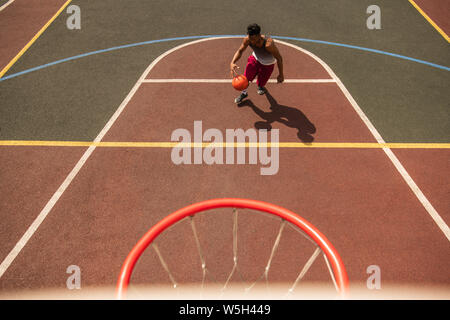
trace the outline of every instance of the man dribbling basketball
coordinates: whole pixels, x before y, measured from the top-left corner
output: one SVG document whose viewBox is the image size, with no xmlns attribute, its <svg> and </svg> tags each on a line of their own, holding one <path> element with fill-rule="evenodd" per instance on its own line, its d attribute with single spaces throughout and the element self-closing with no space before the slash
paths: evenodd
<svg viewBox="0 0 450 320">
<path fill-rule="evenodd" d="M 273 72 L 275 63 L 277 63 L 279 74 L 276 81 L 281 84 L 284 80 L 283 65 L 283 60 L 273 39 L 268 36 L 260 34 L 261 28 L 256 24 L 252 24 L 247 27 L 247 35 L 243 40 L 241 45 L 234 55 L 230 64 L 231 76 L 233 77 L 238 67 L 236 63 L 249 45 L 253 49 L 253 53 L 248 59 L 244 75 L 245 75 L 249 82 L 252 82 L 257 75 L 257 93 L 261 95 L 265 94 L 266 90 L 265 86 Z M 241 103 L 248 95 L 247 88 L 235 99 L 235 103 Z"/>
</svg>

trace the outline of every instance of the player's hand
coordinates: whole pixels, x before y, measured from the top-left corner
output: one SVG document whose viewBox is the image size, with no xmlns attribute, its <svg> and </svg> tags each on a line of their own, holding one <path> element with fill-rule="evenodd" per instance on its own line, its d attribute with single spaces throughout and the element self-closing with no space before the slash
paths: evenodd
<svg viewBox="0 0 450 320">
<path fill-rule="evenodd" d="M 284 75 L 280 74 L 279 76 L 278 74 L 277 81 L 278 83 L 282 83 L 284 80 Z"/>
<path fill-rule="evenodd" d="M 231 78 L 234 78 L 237 74 L 237 69 L 239 69 L 239 66 L 235 65 L 237 64 L 231 63 L 230 66 L 230 74 Z"/>
</svg>

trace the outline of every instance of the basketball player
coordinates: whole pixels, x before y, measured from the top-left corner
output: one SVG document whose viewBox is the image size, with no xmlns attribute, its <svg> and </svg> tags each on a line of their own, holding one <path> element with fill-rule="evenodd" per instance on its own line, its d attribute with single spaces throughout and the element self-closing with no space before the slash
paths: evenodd
<svg viewBox="0 0 450 320">
<path fill-rule="evenodd" d="M 277 63 L 279 74 L 276 81 L 281 84 L 284 80 L 283 65 L 283 60 L 275 44 L 273 39 L 268 36 L 260 34 L 261 30 L 260 26 L 256 24 L 252 24 L 247 27 L 247 35 L 243 40 L 241 45 L 234 55 L 230 64 L 231 76 L 233 77 L 238 67 L 236 63 L 249 45 L 253 49 L 253 53 L 248 59 L 244 75 L 246 76 L 249 82 L 253 81 L 257 75 L 257 93 L 261 95 L 265 94 L 266 90 L 265 86 L 273 72 L 275 63 Z M 245 90 L 234 100 L 237 104 L 243 101 L 248 95 L 247 89 Z"/>
</svg>

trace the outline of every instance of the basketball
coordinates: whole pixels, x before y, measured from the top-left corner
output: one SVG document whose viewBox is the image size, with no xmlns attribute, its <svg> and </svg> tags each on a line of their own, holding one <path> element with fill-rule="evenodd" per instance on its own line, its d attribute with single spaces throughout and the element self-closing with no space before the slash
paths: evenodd
<svg viewBox="0 0 450 320">
<path fill-rule="evenodd" d="M 238 75 L 234 77 L 232 81 L 232 85 L 236 90 L 241 91 L 246 89 L 249 85 L 248 79 L 244 76 L 246 75 Z"/>
</svg>

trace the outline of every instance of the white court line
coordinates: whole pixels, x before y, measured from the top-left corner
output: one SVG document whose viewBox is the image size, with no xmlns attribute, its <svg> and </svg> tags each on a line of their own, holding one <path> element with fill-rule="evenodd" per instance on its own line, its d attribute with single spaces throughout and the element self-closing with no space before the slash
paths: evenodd
<svg viewBox="0 0 450 320">
<path fill-rule="evenodd" d="M 412 191 L 437 225 L 450 242 L 450 229 L 442 218 L 429 201 L 397 158 L 390 148 L 383 148 L 383 150 L 394 165 Z M 322 65 L 332 78 L 335 79 L 337 84 L 359 116 L 372 134 L 378 143 L 385 144 L 385 141 L 365 114 L 354 99 L 341 81 L 326 63 L 312 53 L 294 45 L 283 41 L 277 40 L 278 42 L 301 51 L 313 58 Z"/>
<path fill-rule="evenodd" d="M 86 151 L 66 178 L 21 238 L 0 265 L 0 279 L 36 231 L 73 180 L 96 148 L 96 146 L 90 146 Z M 225 39 L 226 37 L 221 38 L 207 38 L 185 43 L 163 53 L 149 65 L 105 126 L 99 133 L 94 142 L 100 142 L 113 125 L 142 83 L 146 82 L 146 76 L 159 61 L 171 53 L 184 47 L 204 41 L 220 39 Z M 436 223 L 450 241 L 450 232 L 448 227 L 420 190 L 389 148 L 383 148 L 383 149 L 407 183 Z M 357 104 L 340 80 L 328 66 L 320 59 L 311 53 L 301 48 L 286 42 L 278 40 L 277 41 L 307 54 L 312 57 L 322 65 L 336 82 L 349 100 L 353 107 L 379 143 L 385 143 L 381 136 Z"/>
<path fill-rule="evenodd" d="M 146 79 L 141 82 L 146 83 L 231 83 L 232 79 Z M 283 83 L 336 83 L 336 79 L 285 79 Z M 277 79 L 269 79 L 268 83 L 277 83 Z"/>
<path fill-rule="evenodd" d="M 16 0 L 10 0 L 2 6 L 0 7 L 0 11 L 4 10 L 5 8 L 15 1 Z"/>
<path fill-rule="evenodd" d="M 66 178 L 36 218 L 21 238 L 0 265 L 0 279 L 13 262 L 17 256 L 22 250 L 36 231 L 73 180 L 96 148 L 96 146 L 90 146 L 86 151 Z M 208 40 L 210 39 L 201 39 L 193 42 L 183 44 L 165 52 L 152 62 L 144 72 L 108 122 L 95 139 L 94 142 L 100 142 L 112 126 L 136 92 L 147 75 L 159 61 L 172 52 L 188 45 Z"/>
</svg>

